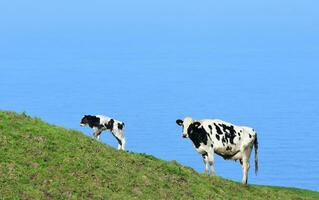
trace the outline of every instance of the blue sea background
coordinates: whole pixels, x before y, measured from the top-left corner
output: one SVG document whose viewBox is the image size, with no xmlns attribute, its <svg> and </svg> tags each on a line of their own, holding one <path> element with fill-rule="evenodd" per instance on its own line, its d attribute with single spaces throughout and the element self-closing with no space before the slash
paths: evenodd
<svg viewBox="0 0 319 200">
<path fill-rule="evenodd" d="M 248 182 L 255 184 L 306 188 L 319 191 L 319 122 L 319 58 L 319 25 L 318 2 L 309 0 L 301 1 L 284 0 L 279 2 L 273 0 L 256 2 L 251 0 L 222 2 L 212 1 L 190 2 L 165 0 L 152 2 L 141 0 L 137 1 L 118 1 L 114 2 L 94 1 L 87 3 L 75 1 L 56 1 L 51 3 L 39 1 L 24 2 L 16 1 L 4 1 L 0 3 L 0 109 L 27 113 L 54 124 L 79 130 L 91 136 L 91 129 L 78 126 L 83 114 L 104 114 L 126 122 L 127 150 L 150 154 L 165 160 L 175 160 L 184 165 L 190 166 L 200 173 L 204 170 L 202 159 L 195 151 L 190 141 L 181 138 L 181 128 L 176 125 L 175 119 L 191 116 L 196 119 L 217 118 L 237 124 L 251 126 L 258 131 L 260 172 L 255 177 L 252 161 Z M 215 169 L 218 176 L 240 181 L 242 174 L 239 162 L 225 161 L 216 155 Z M 102 136 L 102 141 L 116 148 L 116 140 L 106 131 Z"/>
</svg>

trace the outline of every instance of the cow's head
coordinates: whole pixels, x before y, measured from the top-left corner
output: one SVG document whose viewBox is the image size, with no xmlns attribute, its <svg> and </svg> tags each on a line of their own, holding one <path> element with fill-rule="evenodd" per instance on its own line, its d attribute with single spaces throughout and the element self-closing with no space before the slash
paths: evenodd
<svg viewBox="0 0 319 200">
<path fill-rule="evenodd" d="M 90 127 L 97 126 L 99 123 L 100 119 L 98 117 L 89 115 L 84 115 L 82 119 L 81 118 L 80 126 L 85 126 L 89 125 Z"/>
<path fill-rule="evenodd" d="M 187 117 L 185 118 L 183 119 L 185 120 L 177 119 L 176 121 L 177 125 L 181 126 L 182 128 L 182 136 L 183 138 L 187 138 L 188 136 L 188 130 L 189 126 L 193 123 L 193 119 L 191 117 Z"/>
</svg>

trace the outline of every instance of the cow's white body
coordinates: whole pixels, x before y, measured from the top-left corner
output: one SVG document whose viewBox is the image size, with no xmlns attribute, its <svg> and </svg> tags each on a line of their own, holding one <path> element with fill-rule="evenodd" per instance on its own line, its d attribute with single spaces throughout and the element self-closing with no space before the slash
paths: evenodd
<svg viewBox="0 0 319 200">
<path fill-rule="evenodd" d="M 249 166 L 249 162 L 250 156 L 253 146 L 255 147 L 255 170 L 257 174 L 258 166 L 257 151 L 258 145 L 257 140 L 257 136 L 256 132 L 252 128 L 244 126 L 237 126 L 227 122 L 218 119 L 194 120 L 188 116 L 184 120 L 178 120 L 176 121 L 178 125 L 183 126 L 183 137 L 189 137 L 192 141 L 195 148 L 198 153 L 202 155 L 205 165 L 205 172 L 208 173 L 208 165 L 210 165 L 210 174 L 214 176 L 214 153 L 215 153 L 221 156 L 225 159 L 234 160 L 239 160 L 242 166 L 243 170 L 243 176 L 242 183 L 247 184 Z"/>
</svg>

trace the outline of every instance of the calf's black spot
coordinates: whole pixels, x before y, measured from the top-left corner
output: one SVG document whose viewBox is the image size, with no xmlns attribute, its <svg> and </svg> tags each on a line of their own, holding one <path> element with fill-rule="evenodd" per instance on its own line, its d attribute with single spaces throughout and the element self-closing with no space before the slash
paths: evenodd
<svg viewBox="0 0 319 200">
<path fill-rule="evenodd" d="M 122 130 L 124 126 L 124 123 L 118 123 L 118 129 Z"/>
<path fill-rule="evenodd" d="M 110 119 L 106 127 L 108 128 L 106 129 L 110 129 L 112 131 L 113 130 L 114 120 L 115 119 Z"/>
</svg>

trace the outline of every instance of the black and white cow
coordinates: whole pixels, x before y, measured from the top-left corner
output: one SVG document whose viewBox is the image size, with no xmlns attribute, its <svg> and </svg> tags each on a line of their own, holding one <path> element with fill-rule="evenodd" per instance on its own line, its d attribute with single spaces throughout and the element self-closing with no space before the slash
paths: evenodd
<svg viewBox="0 0 319 200">
<path fill-rule="evenodd" d="M 124 135 L 124 123 L 106 116 L 100 115 L 84 115 L 80 123 L 81 126 L 87 126 L 87 125 L 92 128 L 93 128 L 93 137 L 99 140 L 101 135 L 102 131 L 107 130 L 111 131 L 111 132 L 118 142 L 118 149 L 125 150 L 125 143 L 126 143 Z"/>
<path fill-rule="evenodd" d="M 210 175 L 214 175 L 214 153 L 228 160 L 239 160 L 243 170 L 243 174 L 242 183 L 247 185 L 249 165 L 249 161 L 251 153 L 253 146 L 255 149 L 255 172 L 257 175 L 258 167 L 258 157 L 257 150 L 258 148 L 257 135 L 253 128 L 242 126 L 236 126 L 232 124 L 216 119 L 212 120 L 208 119 L 204 120 L 194 120 L 190 117 L 187 117 L 183 120 L 179 119 L 175 122 L 183 128 L 182 135 L 183 138 L 190 138 L 197 152 L 201 154 L 203 158 L 205 166 L 205 173 L 209 174 L 208 173 L 208 163 L 210 166 Z"/>
</svg>

